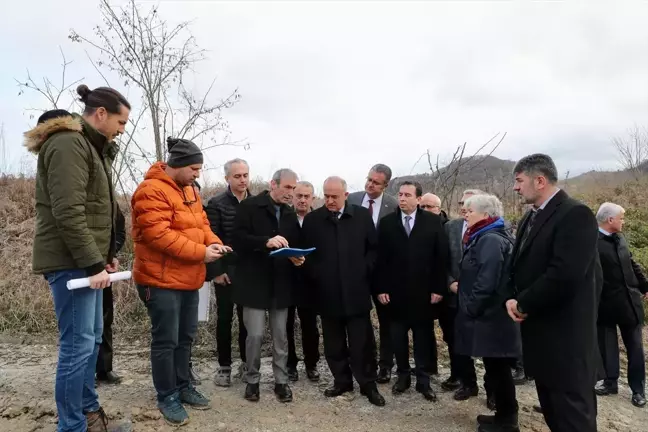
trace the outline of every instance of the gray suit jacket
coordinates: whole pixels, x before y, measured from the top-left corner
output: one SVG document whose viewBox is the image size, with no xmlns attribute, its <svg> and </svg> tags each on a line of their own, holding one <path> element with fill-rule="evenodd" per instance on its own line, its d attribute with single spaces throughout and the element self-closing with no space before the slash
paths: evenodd
<svg viewBox="0 0 648 432">
<path fill-rule="evenodd" d="M 381 219 L 398 209 L 398 203 L 396 199 L 383 193 L 382 205 L 380 209 L 378 220 L 378 226 Z M 361 206 L 366 193 L 362 191 L 350 193 L 347 199 L 350 204 Z"/>
</svg>

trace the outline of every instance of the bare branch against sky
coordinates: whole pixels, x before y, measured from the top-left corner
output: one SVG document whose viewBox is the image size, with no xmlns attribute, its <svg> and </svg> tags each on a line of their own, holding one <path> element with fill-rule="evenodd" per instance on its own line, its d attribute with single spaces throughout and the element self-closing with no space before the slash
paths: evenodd
<svg viewBox="0 0 648 432">
<path fill-rule="evenodd" d="M 122 10 L 130 10 L 126 0 L 109 0 L 119 23 L 103 7 L 105 1 L 31 0 L 26 14 L 24 2 L 6 2 L 2 5 L 0 91 L 0 122 L 4 123 L 7 148 L 22 154 L 22 133 L 33 124 L 30 108 L 43 108 L 43 101 L 61 87 L 61 48 L 67 60 L 66 83 L 81 78 L 91 89 L 109 82 L 125 94 L 134 105 L 134 119 L 141 109 L 148 110 L 139 122 L 128 151 L 143 166 L 156 158 L 154 128 L 161 141 L 172 131 L 192 138 L 202 130 L 207 165 L 214 168 L 235 157 L 244 157 L 250 164 L 252 177 L 268 178 L 276 168 L 288 166 L 318 186 L 330 174 L 347 178 L 351 190 L 361 189 L 367 169 L 379 161 L 390 164 L 395 176 L 430 172 L 424 157 L 412 168 L 412 164 L 429 148 L 433 162 L 450 160 L 458 144 L 466 142 L 465 155 L 474 154 L 486 138 L 507 130 L 507 137 L 492 155 L 513 161 L 530 152 L 545 152 L 553 156 L 560 171 L 574 177 L 593 168 L 621 169 L 612 137 L 622 136 L 634 124 L 644 125 L 648 114 L 648 55 L 648 2 L 641 1 L 607 2 L 200 2 L 137 2 L 142 12 L 122 18 Z M 152 79 L 148 98 L 161 105 L 157 122 L 152 122 L 151 108 L 134 80 L 119 74 L 120 62 L 138 81 L 144 74 L 135 57 L 127 62 L 128 42 L 147 47 L 147 24 L 164 23 L 166 41 L 178 30 L 171 44 L 176 59 L 160 65 L 171 76 L 184 64 L 177 60 L 191 52 L 196 61 L 170 88 L 159 87 L 158 71 L 150 69 Z M 246 97 L 216 117 L 224 128 L 198 122 L 192 132 L 183 127 L 192 116 L 185 116 L 177 110 L 227 106 L 238 90 Z M 113 37 L 114 59 L 106 65 L 110 57 L 88 43 L 76 44 L 66 39 L 71 29 L 103 49 L 108 49 L 94 32 L 96 26 Z M 33 91 L 17 96 L 15 77 L 24 85 L 30 78 L 45 90 L 45 95 Z M 224 142 L 255 145 L 247 152 L 243 146 L 216 146 Z M 219 171 L 206 171 L 212 181 L 222 179 Z M 62 94 L 59 103 L 71 104 L 70 94 Z M 52 85 L 46 86 L 41 77 L 49 77 Z M 183 100 L 183 88 L 192 94 Z"/>
</svg>

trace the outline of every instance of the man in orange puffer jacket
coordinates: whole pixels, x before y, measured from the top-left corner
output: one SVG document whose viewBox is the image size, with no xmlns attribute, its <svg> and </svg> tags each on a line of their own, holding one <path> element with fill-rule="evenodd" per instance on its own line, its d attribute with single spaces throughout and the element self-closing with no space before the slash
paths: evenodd
<svg viewBox="0 0 648 432">
<path fill-rule="evenodd" d="M 159 409 L 168 423 L 177 426 L 188 423 L 188 415 L 183 404 L 189 405 L 195 409 L 210 409 L 210 401 L 193 387 L 190 381 L 190 349 L 197 330 L 199 289 L 203 285 L 206 272 L 205 263 L 214 261 L 231 251 L 212 231 L 195 184 L 202 168 L 203 158 L 201 150 L 190 140 L 168 138 L 169 154 L 167 163 L 158 162 L 151 167 L 132 197 L 132 235 L 135 246 L 135 258 L 133 273 L 140 298 L 146 306 L 152 323 L 151 360 L 153 380 L 157 395 Z"/>
</svg>

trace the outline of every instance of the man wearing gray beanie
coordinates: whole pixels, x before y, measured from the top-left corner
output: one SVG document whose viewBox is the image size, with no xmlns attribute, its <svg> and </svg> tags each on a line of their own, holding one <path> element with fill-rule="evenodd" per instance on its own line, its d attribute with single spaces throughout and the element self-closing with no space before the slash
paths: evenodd
<svg viewBox="0 0 648 432">
<path fill-rule="evenodd" d="M 133 237 L 135 252 L 133 275 L 140 298 L 146 306 L 151 322 L 151 365 L 153 381 L 157 396 L 158 406 L 166 422 L 174 426 L 181 426 L 189 420 L 184 405 L 203 410 L 211 408 L 210 400 L 196 389 L 191 381 L 190 367 L 191 347 L 197 331 L 199 290 L 203 285 L 206 274 L 205 263 L 213 262 L 231 251 L 212 231 L 195 184 L 202 170 L 203 156 L 199 148 L 189 140 L 168 138 L 169 154 L 167 163 L 158 162 L 151 167 L 132 197 L 133 219 Z"/>
<path fill-rule="evenodd" d="M 172 168 L 181 168 L 196 164 L 203 164 L 204 158 L 201 149 L 191 141 L 180 138 L 174 138 L 168 137 L 167 142 L 169 155 L 168 158 L 167 165 Z"/>
</svg>

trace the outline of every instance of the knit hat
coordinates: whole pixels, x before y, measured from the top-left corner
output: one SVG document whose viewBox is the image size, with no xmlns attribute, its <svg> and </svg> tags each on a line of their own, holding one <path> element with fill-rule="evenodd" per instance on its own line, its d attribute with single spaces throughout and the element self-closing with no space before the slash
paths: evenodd
<svg viewBox="0 0 648 432">
<path fill-rule="evenodd" d="M 181 168 L 196 164 L 202 164 L 204 159 L 202 152 L 198 146 L 191 141 L 180 138 L 167 137 L 167 143 L 169 155 L 168 158 L 167 165 L 172 168 Z"/>
</svg>

